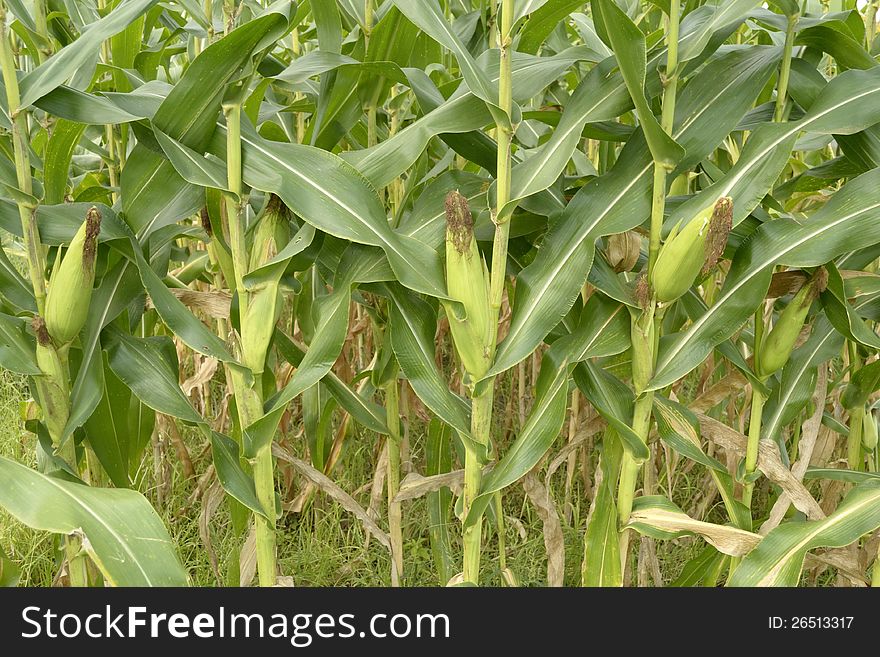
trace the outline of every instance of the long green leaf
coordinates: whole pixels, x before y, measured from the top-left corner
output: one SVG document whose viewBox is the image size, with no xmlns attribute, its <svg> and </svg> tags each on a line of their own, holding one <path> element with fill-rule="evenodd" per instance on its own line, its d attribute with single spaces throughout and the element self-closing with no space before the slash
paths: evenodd
<svg viewBox="0 0 880 657">
<path fill-rule="evenodd" d="M 651 109 L 644 89 L 645 85 L 647 60 L 645 36 L 613 0 L 592 0 L 592 9 L 597 28 L 601 25 L 607 41 L 614 52 L 624 81 L 635 106 L 638 117 L 649 148 L 655 161 L 670 169 L 674 167 L 684 154 L 683 148 L 664 132 Z"/>
<path fill-rule="evenodd" d="M 820 547 L 844 547 L 856 541 L 863 535 L 873 531 L 880 526 L 880 481 L 872 480 L 860 484 L 850 492 L 836 510 L 823 520 L 782 524 L 771 531 L 753 551 L 749 553 L 736 570 L 729 582 L 729 586 L 794 586 L 798 584 L 805 557 L 808 551 Z"/>
<path fill-rule="evenodd" d="M 21 106 L 28 107 L 65 82 L 81 69 L 85 67 L 93 67 L 97 62 L 97 54 L 103 41 L 124 29 L 130 23 L 149 10 L 158 0 L 125 0 L 105 17 L 92 24 L 72 43 L 63 48 L 35 69 L 23 77 L 20 82 Z"/>
<path fill-rule="evenodd" d="M 0 477 L 4 483 L 0 488 L 0 505 L 20 521 L 35 529 L 70 535 L 80 533 L 85 537 L 83 547 L 110 583 L 117 586 L 187 586 L 188 579 L 162 521 L 141 493 L 126 489 L 93 488 L 44 475 L 4 457 L 0 457 Z"/>
</svg>

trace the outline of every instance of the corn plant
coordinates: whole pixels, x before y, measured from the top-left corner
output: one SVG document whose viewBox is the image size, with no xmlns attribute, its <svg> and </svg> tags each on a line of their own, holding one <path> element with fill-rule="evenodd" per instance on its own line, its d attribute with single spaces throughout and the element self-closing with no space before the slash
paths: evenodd
<svg viewBox="0 0 880 657">
<path fill-rule="evenodd" d="M 165 2 L 134 0 L 2 2 L 0 6 L 0 228 L 0 364 L 18 384 L 6 405 L 20 406 L 21 433 L 1 440 L 0 487 L 3 525 L 53 533 L 54 582 L 70 585 L 297 584 L 301 574 L 291 567 L 306 534 L 334 516 L 332 545 L 374 566 L 372 584 L 663 586 L 880 585 L 880 483 L 878 477 L 880 186 L 880 74 L 876 0 L 672 0 L 396 0 Z M 5 530 L 0 533 L 0 582 L 49 584 L 34 577 Z M 195 514 L 204 554 L 192 556 L 178 537 L 181 518 Z M 541 575 L 521 555 L 532 531 L 542 535 Z"/>
</svg>

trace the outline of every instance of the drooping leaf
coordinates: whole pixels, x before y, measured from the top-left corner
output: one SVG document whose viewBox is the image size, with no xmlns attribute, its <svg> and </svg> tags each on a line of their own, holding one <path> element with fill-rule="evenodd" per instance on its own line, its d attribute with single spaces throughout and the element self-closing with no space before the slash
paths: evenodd
<svg viewBox="0 0 880 657">
<path fill-rule="evenodd" d="M 671 137 L 665 133 L 650 107 L 644 90 L 646 75 L 646 42 L 642 32 L 613 0 L 593 0 L 591 4 L 597 28 L 601 25 L 606 39 L 614 52 L 624 81 L 635 106 L 648 146 L 655 161 L 671 170 L 685 153 L 680 145 Z"/>
<path fill-rule="evenodd" d="M 820 547 L 844 547 L 856 541 L 863 535 L 876 529 L 880 523 L 880 482 L 875 479 L 860 484 L 849 493 L 833 513 L 823 520 L 785 523 L 771 530 L 755 549 L 751 551 L 737 568 L 729 582 L 729 586 L 796 586 L 799 580 L 805 557 L 808 551 Z"/>
</svg>

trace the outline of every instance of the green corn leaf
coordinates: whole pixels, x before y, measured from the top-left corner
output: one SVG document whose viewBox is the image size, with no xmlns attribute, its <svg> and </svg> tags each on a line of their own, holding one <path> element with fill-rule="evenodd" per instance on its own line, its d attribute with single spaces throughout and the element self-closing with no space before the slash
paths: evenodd
<svg viewBox="0 0 880 657">
<path fill-rule="evenodd" d="M 334 292 L 321 298 L 317 312 L 318 320 L 315 330 L 315 336 L 300 364 L 296 371 L 284 388 L 268 402 L 265 416 L 244 429 L 243 440 L 243 454 L 250 459 L 264 446 L 270 444 L 282 415 L 289 402 L 322 379 L 334 364 L 342 350 L 346 334 L 351 287 L 350 283 L 336 286 Z"/>
<path fill-rule="evenodd" d="M 396 232 L 390 226 L 375 191 L 355 169 L 333 154 L 308 146 L 270 142 L 263 139 L 249 127 L 243 127 L 242 139 L 244 180 L 254 188 L 277 194 L 291 210 L 318 229 L 341 238 L 382 248 L 400 281 L 412 289 L 440 297 L 445 297 L 445 283 L 438 254 L 422 242 Z M 225 153 L 225 136 L 218 131 L 212 151 L 221 158 Z"/>
<path fill-rule="evenodd" d="M 566 362 L 554 363 L 554 357 L 546 355 L 537 385 L 535 404 L 517 439 L 506 452 L 502 459 L 484 479 L 480 488 L 480 494 L 474 501 L 464 522 L 465 528 L 477 522 L 482 516 L 494 493 L 519 480 L 538 462 L 559 434 L 565 419 L 568 397 L 568 367 Z"/>
<path fill-rule="evenodd" d="M 80 363 L 71 391 L 71 407 L 69 419 L 64 431 L 64 438 L 70 435 L 87 420 L 99 403 L 104 389 L 101 332 L 104 327 L 119 316 L 143 291 L 136 269 L 128 260 L 122 260 L 110 271 L 104 277 L 92 296 L 89 315 L 85 326 L 80 335 L 81 352 Z"/>
<path fill-rule="evenodd" d="M 578 365 L 574 374 L 575 381 L 583 394 L 588 399 L 598 412 L 619 435 L 626 449 L 638 463 L 648 458 L 649 454 L 646 444 L 630 427 L 633 413 L 634 395 L 629 388 L 613 375 L 589 362 L 583 362 Z"/>
<path fill-rule="evenodd" d="M 353 391 L 331 369 L 321 380 L 343 409 L 350 413 L 354 419 L 366 429 L 381 434 L 387 434 L 388 430 L 385 424 L 384 409 Z M 282 331 L 276 330 L 274 343 L 286 360 L 294 366 L 299 367 L 307 351 L 299 346 Z"/>
<path fill-rule="evenodd" d="M 820 547 L 844 547 L 856 541 L 863 535 L 873 531 L 880 525 L 880 482 L 875 479 L 860 484 L 850 492 L 836 510 L 823 520 L 784 524 L 772 529 L 756 548 L 750 552 L 738 567 L 729 582 L 728 586 L 794 586 L 798 584 L 805 557 L 808 551 Z"/>
<path fill-rule="evenodd" d="M 68 245 L 84 220 L 90 208 L 95 207 L 102 215 L 101 231 L 98 237 L 98 242 L 104 242 L 128 238 L 130 233 L 111 208 L 100 203 L 75 202 L 55 205 L 40 205 L 36 211 L 37 224 L 43 244 L 51 246 Z M 20 219 L 15 204 L 7 199 L 0 199 L 0 226 L 21 238 L 22 230 Z"/>
<path fill-rule="evenodd" d="M 117 586 L 187 586 L 188 579 L 165 527 L 149 503 L 140 493 L 126 489 L 100 489 L 62 480 L 39 473 L 4 457 L 0 457 L 0 471 L 4 485 L 0 487 L 0 504 L 19 521 L 35 529 L 63 534 L 81 533 L 86 539 L 83 544 L 86 551 L 110 583 Z"/>
<path fill-rule="evenodd" d="M 511 175 L 511 198 L 499 212 L 504 216 L 510 214 L 519 201 L 546 189 L 552 185 L 563 171 L 570 159 L 580 139 L 582 129 L 587 122 L 594 122 L 613 118 L 625 112 L 630 104 L 626 89 L 615 76 L 608 75 L 610 60 L 595 67 L 579 85 L 568 101 L 559 123 L 547 142 L 533 155 L 513 168 Z"/>
<path fill-rule="evenodd" d="M 492 85 L 488 77 L 470 54 L 440 11 L 439 6 L 432 3 L 413 3 L 402 0 L 392 0 L 402 14 L 433 39 L 448 49 L 455 55 L 465 81 L 472 93 L 486 103 L 496 122 L 502 124 L 519 123 L 518 108 L 515 109 L 514 116 L 510 117 L 498 106 L 497 88 Z"/>
<path fill-rule="evenodd" d="M 533 11 L 525 22 L 520 37 L 518 49 L 523 52 L 536 54 L 541 45 L 554 29 L 572 12 L 584 6 L 584 2 L 577 0 L 549 0 Z"/>
<path fill-rule="evenodd" d="M 876 66 L 876 62 L 863 46 L 863 33 L 856 36 L 852 35 L 843 21 L 835 20 L 826 20 L 819 24 L 809 26 L 807 22 L 803 21 L 804 29 L 799 30 L 795 43 L 828 53 L 844 69 L 867 69 Z"/>
<path fill-rule="evenodd" d="M 185 74 L 164 99 L 151 119 L 153 126 L 170 138 L 197 152 L 205 150 L 216 127 L 216 122 L 227 87 L 247 76 L 255 54 L 268 46 L 289 29 L 291 6 L 289 2 L 280 2 L 271 6 L 261 16 L 242 25 L 204 50 L 186 70 Z M 202 194 L 177 174 L 172 164 L 162 155 L 139 143 L 128 158 L 133 165 L 124 167 L 121 182 L 126 220 L 136 233 L 146 235 L 161 227 L 194 213 L 199 209 Z M 180 107 L 187 107 L 187 112 L 181 112 Z"/>
<path fill-rule="evenodd" d="M 23 77 L 20 83 L 21 107 L 28 107 L 68 80 L 76 73 L 84 68 L 94 68 L 100 48 L 101 42 L 121 31 L 156 4 L 157 0 L 125 0 L 106 16 L 91 24 L 76 41 L 63 48 L 31 72 Z"/>
<path fill-rule="evenodd" d="M 802 346 L 794 350 L 789 360 L 784 367 L 778 381 L 772 386 L 770 395 L 764 407 L 762 422 L 762 433 L 766 438 L 775 439 L 784 427 L 794 420 L 809 401 L 813 393 L 818 367 L 839 353 L 843 342 L 843 336 L 835 330 L 824 316 L 820 316 L 815 320 L 810 337 Z"/>
<path fill-rule="evenodd" d="M 637 114 L 650 151 L 655 161 L 671 170 L 685 154 L 683 148 L 664 132 L 650 107 L 644 91 L 646 75 L 646 48 L 645 37 L 639 29 L 613 0 L 593 0 L 591 4 L 597 28 L 603 30 L 608 43 L 614 52 L 623 78 L 636 109 Z"/>
<path fill-rule="evenodd" d="M 0 296 L 19 310 L 36 311 L 36 305 L 31 286 L 14 266 L 7 256 L 4 249 L 0 249 Z"/>
<path fill-rule="evenodd" d="M 146 404 L 157 411 L 196 425 L 204 424 L 204 421 L 191 405 L 178 384 L 177 373 L 178 367 L 176 353 L 170 339 L 162 337 L 140 338 L 128 336 L 117 330 L 111 331 L 112 341 L 109 351 L 109 364 L 114 373 Z"/>
<path fill-rule="evenodd" d="M 465 436 L 470 434 L 469 408 L 464 400 L 452 393 L 438 371 L 435 364 L 434 337 L 436 329 L 436 313 L 428 303 L 393 285 L 389 285 L 388 289 L 394 303 L 391 309 L 391 342 L 396 357 L 403 371 L 417 395 L 439 418 Z"/>
<path fill-rule="evenodd" d="M 574 366 L 588 359 L 618 354 L 629 347 L 628 331 L 630 318 L 622 305 L 599 294 L 594 294 L 582 310 L 580 321 L 571 334 L 558 339 L 544 356 L 536 387 L 536 399 L 525 425 L 499 462 L 482 482 L 480 495 L 474 502 L 465 524 L 474 523 L 491 499 L 491 495 L 519 480 L 537 464 L 558 436 L 565 418 L 571 373 Z"/>
<path fill-rule="evenodd" d="M 35 106 L 59 118 L 77 123 L 97 125 L 110 124 L 123 124 L 140 120 L 153 114 L 148 114 L 133 106 L 134 113 L 124 110 L 106 97 L 81 91 L 65 85 L 61 85 L 35 102 Z M 137 94 L 118 94 L 118 96 L 137 98 Z"/>
<path fill-rule="evenodd" d="M 68 174 L 74 150 L 85 130 L 86 125 L 63 120 L 59 120 L 55 125 L 51 136 L 48 142 L 44 159 L 43 181 L 44 187 L 44 202 L 51 204 L 63 203 L 68 181 Z"/>
<path fill-rule="evenodd" d="M 860 484 L 867 481 L 875 481 L 880 479 L 880 473 L 856 471 L 847 469 L 811 467 L 805 472 L 804 480 L 817 479 L 822 479 L 840 481 L 857 484 Z"/>
<path fill-rule="evenodd" d="M 622 586 L 621 561 L 618 530 L 618 515 L 612 491 L 607 480 L 603 480 L 597 494 L 595 506 L 588 523 L 584 541 L 584 555 L 582 573 L 582 586 Z"/>
<path fill-rule="evenodd" d="M 131 487 L 130 469 L 131 455 L 138 456 L 136 445 L 137 434 L 130 431 L 130 413 L 132 396 L 130 390 L 115 374 L 109 365 L 105 354 L 103 367 L 102 390 L 100 401 L 84 424 L 84 429 L 88 442 L 106 472 L 116 487 Z"/>
<path fill-rule="evenodd" d="M 21 573 L 19 566 L 13 561 L 0 548 L 0 587 L 15 587 L 19 584 Z"/>
<path fill-rule="evenodd" d="M 455 563 L 450 526 L 452 515 L 452 492 L 446 487 L 429 492 L 426 497 L 429 519 L 429 538 L 440 585 L 445 585 L 454 574 Z M 435 418 L 429 421 L 426 444 L 426 476 L 439 475 L 450 471 L 452 467 L 451 428 L 446 424 Z"/>
<path fill-rule="evenodd" d="M 26 323 L 23 319 L 0 313 L 0 366 L 11 371 L 27 375 L 39 375 L 43 373 L 37 364 L 34 354 L 36 347 L 36 342 L 32 335 L 29 335 L 25 327 Z"/>
<path fill-rule="evenodd" d="M 264 516 L 266 515 L 265 511 L 257 498 L 255 488 L 253 476 L 245 472 L 241 464 L 239 445 L 230 438 L 217 432 L 211 432 L 212 457 L 217 473 L 218 479 L 226 492 L 236 500 L 255 513 Z"/>
<path fill-rule="evenodd" d="M 686 563 L 680 575 L 666 586 L 676 588 L 698 586 L 715 586 L 721 570 L 726 564 L 728 557 L 716 550 L 708 544 L 696 557 Z"/>
<path fill-rule="evenodd" d="M 760 2 L 755 0 L 711 0 L 688 14 L 682 22 L 679 49 L 679 62 L 685 63 L 699 56 L 709 44 L 713 36 L 718 33 L 727 33 L 736 29 L 739 25 Z"/>
<path fill-rule="evenodd" d="M 873 350 L 880 349 L 880 339 L 872 328 L 867 325 L 864 319 L 859 316 L 855 309 L 848 301 L 844 283 L 839 271 L 832 263 L 825 268 L 828 273 L 828 284 L 821 297 L 826 316 L 838 331 L 852 341 Z"/>
<path fill-rule="evenodd" d="M 595 242 L 601 235 L 620 232 L 633 228 L 649 216 L 652 162 L 645 152 L 645 140 L 637 133 L 627 142 L 612 171 L 584 185 L 553 223 L 535 260 L 518 274 L 514 311 L 508 336 L 499 346 L 490 375 L 504 371 L 526 357 L 567 312 L 579 293 L 592 263 Z M 718 60 L 719 67 L 708 65 L 683 91 L 677 105 L 674 138 L 684 146 L 687 158 L 701 158 L 713 148 L 751 104 L 773 69 L 778 51 L 769 49 L 745 54 L 728 54 Z M 741 65 L 728 67 L 727 63 L 736 61 Z"/>
<path fill-rule="evenodd" d="M 718 461 L 705 453 L 700 442 L 699 422 L 695 416 L 683 406 L 660 396 L 655 396 L 653 412 L 661 439 L 682 455 L 705 466 L 711 470 L 726 472 L 726 467 Z"/>
<path fill-rule="evenodd" d="M 158 142 L 174 169 L 181 178 L 190 184 L 222 190 L 228 193 L 226 168 L 223 162 L 215 158 L 205 157 L 169 136 L 154 126 L 153 133 Z"/>
<path fill-rule="evenodd" d="M 386 185 L 413 164 L 434 136 L 474 132 L 493 121 L 483 101 L 470 91 L 461 91 L 446 99 L 438 93 L 429 79 L 423 81 L 418 71 L 406 69 L 409 81 L 414 86 L 425 114 L 396 134 L 370 148 L 343 153 L 342 157 L 352 164 L 377 188 Z M 536 57 L 514 52 L 511 57 L 513 96 L 515 100 L 524 101 L 540 92 L 560 74 L 579 61 L 597 59 L 594 52 L 579 47 L 573 47 L 555 55 L 546 57 Z M 494 67 L 488 74 L 491 84 L 497 85 L 499 75 L 496 58 Z M 430 84 L 433 103 L 426 107 L 427 93 L 419 88 L 418 84 Z M 626 93 L 622 83 L 618 81 L 618 86 Z M 584 101 L 585 112 L 591 106 Z"/>
<path fill-rule="evenodd" d="M 863 406 L 868 402 L 871 394 L 880 388 L 880 361 L 873 361 L 856 370 L 852 375 L 841 396 L 841 402 L 846 408 L 851 409 Z"/>
<path fill-rule="evenodd" d="M 723 178 L 700 192 L 676 209 L 665 222 L 666 227 L 674 226 L 680 220 L 688 220 L 709 203 L 722 196 L 733 198 L 733 225 L 737 225 L 748 216 L 770 189 L 781 173 L 797 137 L 803 130 L 823 134 L 853 134 L 865 129 L 880 120 L 880 107 L 871 100 L 880 97 L 880 70 L 874 69 L 869 71 L 848 71 L 830 81 L 801 120 L 796 122 L 762 125 L 750 138 L 737 162 Z"/>
</svg>

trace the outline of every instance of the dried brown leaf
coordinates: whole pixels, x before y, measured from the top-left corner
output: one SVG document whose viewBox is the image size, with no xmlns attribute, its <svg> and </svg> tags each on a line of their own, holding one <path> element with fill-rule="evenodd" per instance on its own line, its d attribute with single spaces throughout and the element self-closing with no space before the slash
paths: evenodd
<svg viewBox="0 0 880 657">
<path fill-rule="evenodd" d="M 803 480 L 817 442 L 819 431 L 823 417 L 827 375 L 824 368 L 820 367 L 812 400 L 815 409 L 813 414 L 802 426 L 801 438 L 798 444 L 798 458 L 791 468 L 791 474 L 799 482 Z M 758 533 L 764 535 L 780 524 L 788 510 L 791 500 L 787 492 L 783 491 L 771 510 L 768 518 L 762 525 Z"/>
<path fill-rule="evenodd" d="M 675 532 L 688 532 L 700 535 L 708 542 L 721 552 L 733 556 L 743 556 L 752 550 L 763 539 L 760 535 L 730 526 L 720 525 L 696 520 L 679 511 L 655 507 L 650 507 L 636 510 L 631 514 L 628 526 L 638 523 L 643 523 L 664 531 Z"/>
<path fill-rule="evenodd" d="M 391 552 L 391 542 L 388 534 L 384 532 L 359 504 L 351 496 L 332 480 L 309 464 L 296 457 L 276 444 L 273 444 L 273 454 L 278 458 L 290 464 L 304 477 L 360 520 L 367 531 L 374 536 L 386 548 Z"/>
<path fill-rule="evenodd" d="M 534 506 L 543 525 L 543 533 L 545 548 L 548 559 L 548 586 L 555 587 L 562 587 L 564 580 L 564 567 L 565 563 L 564 548 L 564 538 L 561 524 L 557 510 L 548 489 L 542 484 L 535 472 L 531 470 L 522 480 L 523 488 Z"/>
<path fill-rule="evenodd" d="M 775 443 L 767 440 L 760 440 L 757 467 L 774 483 L 780 486 L 787 494 L 796 508 L 805 513 L 809 519 L 820 519 L 825 517 L 825 513 L 803 484 L 786 468 L 782 461 Z M 713 442 L 739 454 L 744 454 L 749 440 L 746 436 L 718 421 L 705 415 L 697 413 L 702 435 Z"/>
</svg>

